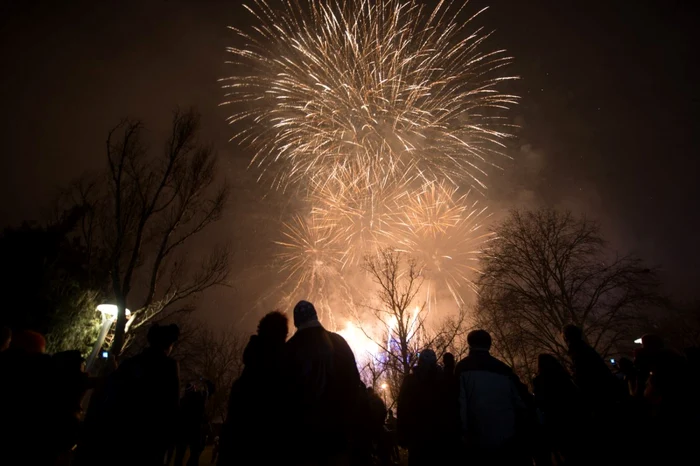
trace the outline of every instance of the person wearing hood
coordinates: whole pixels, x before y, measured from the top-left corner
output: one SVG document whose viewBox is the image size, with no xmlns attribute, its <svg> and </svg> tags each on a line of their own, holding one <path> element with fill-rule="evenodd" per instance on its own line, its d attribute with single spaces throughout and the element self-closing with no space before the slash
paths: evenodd
<svg viewBox="0 0 700 466">
<path fill-rule="evenodd" d="M 357 407 L 365 391 L 358 372 L 354 355 L 346 341 L 339 335 L 325 329 L 319 321 L 317 313 L 312 303 L 301 300 L 294 308 L 294 323 L 297 331 L 286 344 L 288 393 L 290 397 L 289 427 L 291 436 L 292 464 L 320 464 L 324 465 L 345 464 L 350 460 Z"/>
<path fill-rule="evenodd" d="M 267 313 L 259 322 L 257 334 L 251 336 L 243 355 L 244 369 L 241 376 L 234 382 L 230 393 L 227 416 L 219 438 L 218 466 L 270 464 L 282 464 L 285 454 L 283 443 L 285 436 L 282 419 L 287 396 L 283 393 L 284 379 L 285 341 L 288 334 L 288 319 L 286 315 L 278 311 Z"/>
</svg>

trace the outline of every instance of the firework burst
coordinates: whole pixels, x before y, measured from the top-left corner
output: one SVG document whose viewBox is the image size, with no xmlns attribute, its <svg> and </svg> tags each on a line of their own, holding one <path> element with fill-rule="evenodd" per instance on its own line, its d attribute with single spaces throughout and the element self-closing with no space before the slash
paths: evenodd
<svg viewBox="0 0 700 466">
<path fill-rule="evenodd" d="M 479 205 L 478 200 L 470 199 L 470 192 L 460 195 L 457 189 L 445 183 L 426 182 L 420 190 L 405 193 L 404 197 L 397 200 L 396 209 L 398 214 L 394 216 L 395 236 L 400 249 L 408 253 L 425 265 L 424 273 L 427 283 L 427 302 L 432 307 L 437 303 L 439 290 L 447 290 L 458 305 L 463 305 L 464 287 L 476 289 L 471 277 L 478 272 L 477 265 L 482 249 L 493 235 L 482 226 L 489 216 L 486 208 Z"/>
<path fill-rule="evenodd" d="M 391 215 L 392 209 L 410 188 L 410 180 L 402 180 L 381 185 L 380 184 L 368 185 L 360 178 L 344 180 L 334 179 L 332 183 L 327 183 L 322 187 L 313 190 L 313 194 L 310 198 L 312 207 L 311 213 L 320 224 L 332 231 L 337 245 L 342 245 L 339 259 L 343 268 L 358 264 L 366 254 L 370 254 L 390 244 L 393 231 Z"/>
<path fill-rule="evenodd" d="M 276 2 L 253 0 L 246 8 L 257 24 L 248 30 L 233 28 L 240 46 L 229 48 L 238 74 L 223 80 L 227 91 L 225 104 L 235 112 L 227 119 L 235 129 L 234 138 L 254 151 L 251 162 L 277 190 L 291 188 L 308 204 L 305 212 L 284 225 L 279 258 L 288 277 L 282 285 L 289 300 L 304 296 L 314 300 L 333 326 L 333 306 L 353 307 L 358 288 L 366 293 L 366 285 L 350 272 L 364 256 L 386 246 L 403 250 L 425 265 L 428 310 L 444 295 L 463 305 L 463 293 L 470 288 L 479 252 L 491 236 L 480 227 L 488 215 L 470 195 L 471 190 L 483 193 L 488 168 L 499 164 L 508 128 L 500 112 L 516 102 L 518 98 L 501 92 L 501 82 L 514 79 L 500 72 L 511 60 L 502 50 L 487 51 L 484 43 L 490 34 L 472 26 L 474 17 L 462 20 L 463 2 L 441 1 L 432 9 L 415 0 L 283 0 Z"/>
<path fill-rule="evenodd" d="M 226 80 L 227 104 L 235 104 L 236 110 L 228 122 L 242 128 L 233 137 L 256 150 L 251 163 L 272 174 L 273 186 L 284 188 L 302 180 L 304 186 L 322 186 L 326 180 L 363 178 L 368 185 L 384 184 L 416 167 L 416 174 L 429 180 L 448 179 L 454 184 L 466 182 L 480 190 L 487 166 L 497 164 L 506 133 L 501 120 L 489 109 L 506 107 L 516 101 L 516 97 L 498 92 L 500 82 L 510 79 L 495 72 L 511 60 L 501 51 L 481 51 L 487 36 L 480 28 L 470 33 L 471 21 L 459 21 L 462 6 L 440 1 L 432 11 L 415 0 L 386 0 L 379 2 L 367 0 L 285 0 L 278 8 L 263 0 L 257 0 L 246 9 L 255 17 L 258 25 L 248 32 L 233 28 L 242 46 L 229 48 L 241 73 Z"/>
</svg>

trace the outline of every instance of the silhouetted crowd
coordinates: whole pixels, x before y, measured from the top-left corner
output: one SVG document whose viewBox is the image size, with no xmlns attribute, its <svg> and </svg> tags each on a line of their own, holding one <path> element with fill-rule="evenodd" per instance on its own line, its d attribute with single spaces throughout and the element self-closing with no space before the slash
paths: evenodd
<svg viewBox="0 0 700 466">
<path fill-rule="evenodd" d="M 540 354 L 531 391 L 506 364 L 490 354 L 492 336 L 480 329 L 468 334 L 469 354 L 458 363 L 450 352 L 442 355 L 442 365 L 431 348 L 422 349 L 412 370 L 402 380 L 396 401 L 396 415 L 374 388 L 363 385 L 351 347 L 341 336 L 322 327 L 313 304 L 301 300 L 293 310 L 295 333 L 288 341 L 289 323 L 284 313 L 272 312 L 263 317 L 243 353 L 244 370 L 231 388 L 227 417 L 214 442 L 212 460 L 220 466 L 267 465 L 322 466 L 393 466 L 402 461 L 398 445 L 407 450 L 409 466 L 449 465 L 656 465 L 697 464 L 695 448 L 700 424 L 700 365 L 697 348 L 682 354 L 664 347 L 662 339 L 647 334 L 633 357 L 610 366 L 587 341 L 581 329 L 570 324 L 562 329 L 562 342 L 567 351 L 567 368 L 555 354 Z M 188 450 L 188 466 L 198 465 L 207 439 L 213 437 L 205 406 L 217 387 L 205 379 L 188 384 L 181 398 L 178 365 L 169 355 L 180 334 L 177 325 L 154 325 L 148 332 L 148 348 L 123 362 L 107 376 L 91 378 L 86 374 L 82 357 L 77 351 L 46 355 L 44 337 L 34 332 L 11 333 L 3 328 L 0 358 L 0 401 L 4 430 L 0 438 L 0 465 L 183 465 Z M 88 390 L 91 394 L 85 416 L 81 405 Z"/>
</svg>

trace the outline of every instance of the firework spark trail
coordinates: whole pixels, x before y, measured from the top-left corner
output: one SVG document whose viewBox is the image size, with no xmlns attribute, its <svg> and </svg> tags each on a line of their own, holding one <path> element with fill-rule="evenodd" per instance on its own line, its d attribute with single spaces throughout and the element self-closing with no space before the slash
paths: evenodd
<svg viewBox="0 0 700 466">
<path fill-rule="evenodd" d="M 236 112 L 228 119 L 232 125 L 243 121 L 250 123 L 233 137 L 256 150 L 251 163 L 271 172 L 274 187 L 286 188 L 297 181 L 315 187 L 332 178 L 364 178 L 369 185 L 382 184 L 415 166 L 419 175 L 429 180 L 448 179 L 455 185 L 465 181 L 481 190 L 486 167 L 497 164 L 506 133 L 502 120 L 490 114 L 488 108 L 505 108 L 518 98 L 498 92 L 500 82 L 510 79 L 495 72 L 511 60 L 500 50 L 489 52 L 480 50 L 489 34 L 466 31 L 474 17 L 464 23 L 457 19 L 462 8 L 443 1 L 431 11 L 417 1 L 323 0 L 284 1 L 279 9 L 262 0 L 247 8 L 259 24 L 249 32 L 233 28 L 243 46 L 228 48 L 243 73 L 228 79 L 226 104 L 235 104 Z"/>
</svg>

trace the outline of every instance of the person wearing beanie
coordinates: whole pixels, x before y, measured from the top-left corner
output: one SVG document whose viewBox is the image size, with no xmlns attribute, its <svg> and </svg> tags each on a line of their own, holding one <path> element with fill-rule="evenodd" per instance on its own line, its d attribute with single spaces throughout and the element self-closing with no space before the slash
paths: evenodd
<svg viewBox="0 0 700 466">
<path fill-rule="evenodd" d="M 346 462 L 350 455 L 350 440 L 358 399 L 364 391 L 352 350 L 341 336 L 325 329 L 320 322 L 313 303 L 301 301 L 294 307 L 293 318 L 297 331 L 286 344 L 288 389 L 291 401 L 288 430 L 291 438 L 292 464 L 333 464 Z"/>
<path fill-rule="evenodd" d="M 528 409 L 520 394 L 520 383 L 510 367 L 490 354 L 492 340 L 490 334 L 484 330 L 474 330 L 468 334 L 467 341 L 469 348 L 469 355 L 459 362 L 454 370 L 459 389 L 458 397 L 462 436 L 468 448 L 465 452 L 472 465 L 501 464 L 519 464 L 525 454 L 519 444 L 519 434 L 516 421 Z"/>
<path fill-rule="evenodd" d="M 317 327 L 321 326 L 315 308 L 312 303 L 302 300 L 297 303 L 293 312 L 294 324 L 298 331 L 313 327 Z"/>
</svg>

